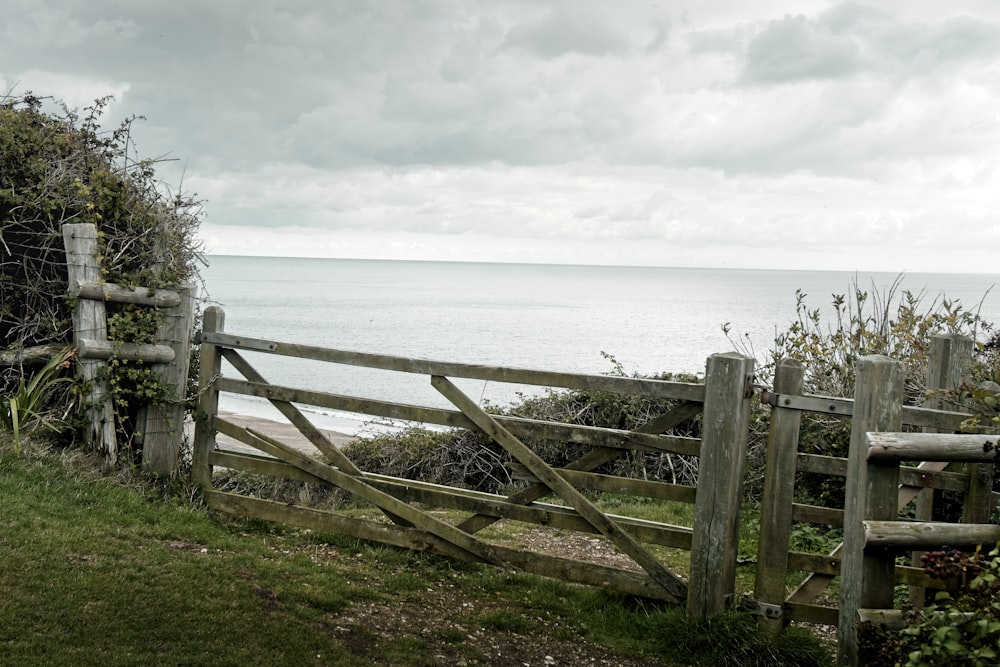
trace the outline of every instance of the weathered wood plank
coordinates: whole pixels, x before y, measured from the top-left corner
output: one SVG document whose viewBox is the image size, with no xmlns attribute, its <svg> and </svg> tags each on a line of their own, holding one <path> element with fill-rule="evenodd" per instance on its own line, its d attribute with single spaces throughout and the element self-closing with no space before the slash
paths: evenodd
<svg viewBox="0 0 1000 667">
<path fill-rule="evenodd" d="M 797 456 L 797 471 L 800 472 L 822 474 L 841 477 L 846 477 L 847 473 L 847 458 L 812 454 L 799 453 Z"/>
<path fill-rule="evenodd" d="M 21 348 L 0 350 L 0 367 L 43 365 L 47 363 L 55 356 L 67 348 L 69 344 L 47 344 L 49 345 L 36 346 Z"/>
<path fill-rule="evenodd" d="M 564 468 L 553 468 L 557 473 L 566 479 L 577 488 L 583 490 L 611 493 L 650 498 L 667 501 L 695 503 L 696 487 L 670 484 L 663 482 L 577 471 Z M 518 464 L 510 464 L 515 480 L 539 483 L 538 478 L 525 466 Z"/>
<path fill-rule="evenodd" d="M 961 473 L 944 471 L 942 467 L 936 467 L 928 465 L 921 465 L 916 467 L 908 466 L 900 466 L 900 480 L 904 486 L 920 488 L 931 488 L 949 491 L 964 492 L 968 487 L 968 477 L 966 473 Z M 797 471 L 846 477 L 847 471 L 847 459 L 843 458 L 799 453 Z"/>
<path fill-rule="evenodd" d="M 972 462 L 995 463 L 1000 461 L 1000 437 L 976 434 L 903 433 L 898 432 L 870 433 L 867 440 L 867 459 L 871 461 L 914 460 L 927 461 Z"/>
<path fill-rule="evenodd" d="M 907 623 L 904 617 L 902 610 L 888 609 L 858 609 L 858 622 L 869 623 L 884 627 L 889 630 L 898 631 L 907 627 Z"/>
<path fill-rule="evenodd" d="M 936 548 L 946 545 L 951 547 L 962 548 L 974 547 L 981 544 L 993 544 L 1000 540 L 1000 525 L 992 524 L 961 524 L 929 521 L 925 522 L 885 520 L 868 520 L 863 522 L 864 530 L 864 543 L 866 548 L 881 547 L 906 550 Z"/>
<path fill-rule="evenodd" d="M 228 334 L 205 333 L 201 340 L 222 346 L 335 363 L 411 373 L 487 380 L 500 382 L 649 396 L 653 398 L 673 399 L 702 402 L 704 397 L 704 386 L 697 383 L 686 383 L 619 376 L 579 374 L 446 362 L 349 351 L 305 345 L 284 343 Z"/>
<path fill-rule="evenodd" d="M 845 505 L 844 540 L 841 565 L 838 646 L 838 665 L 854 665 L 858 663 L 856 617 L 858 608 L 892 607 L 892 563 L 874 562 L 864 557 L 864 530 L 862 522 L 865 518 L 881 518 L 885 512 L 897 513 L 897 493 L 894 485 L 890 501 L 881 495 L 873 499 L 868 498 L 870 485 L 883 480 L 879 474 L 876 479 L 870 479 L 866 458 L 867 448 L 865 439 L 866 433 L 880 431 L 898 431 L 901 426 L 901 409 L 904 395 L 903 384 L 904 373 L 900 363 L 885 356 L 865 356 L 858 360 L 856 369 L 855 403 L 852 426 Z M 887 592 L 889 597 L 888 604 L 883 604 Z"/>
<path fill-rule="evenodd" d="M 220 391 L 264 398 L 274 401 L 282 401 L 388 418 L 460 428 L 474 429 L 476 425 L 459 411 L 423 407 L 298 389 L 255 381 L 244 381 L 221 377 L 217 383 Z M 696 438 L 655 434 L 587 426 L 565 424 L 513 417 L 496 416 L 497 420 L 518 437 L 531 437 L 596 446 L 698 456 L 700 440 Z M 232 351 L 226 351 L 227 359 L 236 354 Z"/>
<path fill-rule="evenodd" d="M 169 364 L 175 360 L 176 354 L 173 348 L 167 345 L 157 344 L 142 344 L 126 343 L 104 340 L 95 340 L 83 338 L 78 341 L 78 355 L 79 359 L 96 360 L 105 360 L 114 359 L 147 363 L 154 363 Z"/>
<path fill-rule="evenodd" d="M 406 502 L 417 502 L 428 506 L 474 512 L 497 519 L 507 519 L 572 531 L 600 534 L 571 508 L 547 503 L 517 504 L 502 496 L 405 479 L 391 477 L 366 472 L 363 477 L 367 483 Z M 261 474 L 267 474 L 311 483 L 328 484 L 323 480 L 273 458 L 228 451 L 217 450 L 210 455 L 214 465 Z M 690 549 L 691 528 L 609 514 L 609 518 L 626 528 L 639 540 L 646 543 L 675 548 Z"/>
<path fill-rule="evenodd" d="M 832 555 L 812 554 L 800 552 L 789 552 L 789 570 L 809 572 L 832 578 L 840 574 L 840 555 Z M 954 588 L 956 581 L 936 579 L 926 574 L 922 569 L 904 566 L 896 566 L 893 579 L 896 584 L 916 585 L 939 590 L 950 590 Z M 800 600 L 793 600 L 789 598 L 788 602 L 805 604 Z"/>
<path fill-rule="evenodd" d="M 429 552 L 465 560 L 478 560 L 425 532 L 412 528 L 345 517 L 322 511 L 292 506 L 274 502 L 212 491 L 206 495 L 206 500 L 213 509 L 243 516 L 251 516 L 319 531 L 342 534 L 359 539 Z M 495 552 L 506 562 L 524 572 L 574 583 L 604 588 L 626 594 L 667 601 L 673 600 L 662 587 L 645 574 L 543 554 L 494 545 Z"/>
<path fill-rule="evenodd" d="M 204 492 L 211 488 L 212 472 L 211 453 L 215 448 L 215 422 L 218 411 L 219 393 L 216 385 L 221 375 L 221 367 L 222 357 L 215 345 L 203 341 L 200 348 L 199 383 L 199 392 L 198 409 L 195 418 L 195 436 L 192 458 L 192 478 Z M 210 306 L 203 313 L 203 332 L 213 333 L 224 331 L 225 313 L 220 307 Z"/>
<path fill-rule="evenodd" d="M 854 403 L 852 399 L 814 395 L 802 395 L 794 393 L 780 393 L 776 390 L 772 392 L 765 392 L 761 399 L 776 407 L 844 417 L 852 416 L 854 409 Z M 972 415 L 968 413 L 914 406 L 903 406 L 901 416 L 901 424 L 947 430 L 958 430 L 962 422 Z"/>
<path fill-rule="evenodd" d="M 961 519 L 962 523 L 988 523 L 996 505 L 992 501 L 992 492 L 995 463 L 981 463 L 979 464 L 967 464 L 965 468 L 970 481 L 964 501 Z"/>
<path fill-rule="evenodd" d="M 831 526 L 842 526 L 844 518 L 844 511 L 840 509 L 809 505 L 805 504 L 793 503 L 791 515 L 791 519 L 795 521 L 806 522 Z"/>
<path fill-rule="evenodd" d="M 508 567 L 494 552 L 492 545 L 462 531 L 453 526 L 390 495 L 371 486 L 358 476 L 348 474 L 312 458 L 277 440 L 248 428 L 247 433 L 256 439 L 255 447 L 329 483 L 338 486 L 375 505 L 393 517 L 399 517 L 421 530 L 431 533 L 476 557 L 500 567 Z"/>
<path fill-rule="evenodd" d="M 755 579 L 755 598 L 762 603 L 780 606 L 784 604 L 788 564 L 787 557 L 792 520 L 804 520 L 795 516 L 793 501 L 796 472 L 796 456 L 799 440 L 801 412 L 774 406 L 771 412 L 767 447 L 758 548 L 758 562 Z M 799 360 L 783 359 L 776 366 L 774 390 L 782 394 L 800 394 L 804 384 L 804 366 Z M 781 618 L 775 619 L 761 616 L 758 623 L 762 630 L 771 634 L 777 634 L 784 625 Z"/>
<path fill-rule="evenodd" d="M 143 436 L 142 466 L 146 471 L 162 476 L 171 475 L 177 470 L 184 434 L 185 405 L 195 313 L 196 287 L 192 283 L 179 286 L 175 292 L 179 299 L 178 305 L 160 312 L 161 322 L 158 328 L 157 339 L 165 344 L 172 355 L 172 360 L 154 364 L 152 369 L 169 389 L 164 402 L 147 406 L 142 426 Z"/>
<path fill-rule="evenodd" d="M 839 612 L 838 608 L 802 603 L 795 603 L 789 602 L 784 605 L 784 620 L 827 625 L 838 625 Z"/>
<path fill-rule="evenodd" d="M 86 398 L 90 427 L 85 437 L 89 445 L 102 457 L 102 466 L 106 471 L 115 468 L 118 459 L 114 412 L 107 382 L 104 362 L 100 360 L 77 358 L 77 365 L 85 381 L 90 388 L 90 395 Z M 77 296 L 79 283 L 101 281 L 101 271 L 98 259 L 97 232 L 94 225 L 86 223 L 71 223 L 62 225 L 68 275 L 68 289 L 71 297 Z M 107 320 L 104 302 L 79 298 L 73 311 L 74 333 L 74 343 L 78 346 L 81 339 L 100 341 L 107 339 Z"/>
<path fill-rule="evenodd" d="M 113 283 L 95 282 L 83 282 L 78 284 L 78 293 L 81 298 L 162 308 L 173 308 L 179 306 L 182 301 L 182 297 L 178 290 L 158 289 L 152 289 L 145 287 L 138 287 L 130 288 Z"/>
<path fill-rule="evenodd" d="M 750 406 L 753 372 L 753 359 L 735 352 L 712 355 L 707 362 L 705 400 L 702 427 L 702 442 L 691 558 L 687 612 L 690 618 L 699 619 L 723 613 L 734 593 L 743 477 L 749 428 Z"/>
<path fill-rule="evenodd" d="M 434 375 L 431 384 L 446 398 L 477 424 L 479 428 L 502 446 L 517 460 L 528 467 L 546 486 L 576 509 L 586 520 L 630 557 L 679 602 L 686 597 L 687 587 L 681 580 L 671 573 L 623 528 L 611 520 L 595 505 L 549 467 L 545 462 L 490 416 L 446 378 Z"/>
</svg>

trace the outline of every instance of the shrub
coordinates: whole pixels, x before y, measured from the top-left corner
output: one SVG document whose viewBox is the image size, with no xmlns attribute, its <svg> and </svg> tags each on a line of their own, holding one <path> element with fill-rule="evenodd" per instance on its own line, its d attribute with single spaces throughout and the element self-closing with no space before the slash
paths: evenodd
<svg viewBox="0 0 1000 667">
<path fill-rule="evenodd" d="M 899 633 L 897 664 L 909 666 L 956 664 L 984 667 L 997 664 L 1000 654 L 1000 545 L 984 556 L 979 548 L 973 554 L 963 554 L 952 551 L 941 551 L 925 555 L 925 571 L 937 577 L 959 577 L 963 582 L 955 596 L 946 592 L 938 593 L 934 604 L 921 611 L 911 611 L 908 615 L 908 626 Z"/>
<path fill-rule="evenodd" d="M 195 199 L 168 191 L 155 177 L 156 160 L 138 160 L 132 137 L 136 117 L 127 118 L 116 130 L 103 131 L 98 123 L 111 98 L 99 99 L 82 114 L 29 93 L 18 97 L 0 97 L 0 335 L 0 348 L 20 348 L 50 344 L 70 344 L 72 337 L 71 301 L 67 298 L 67 274 L 61 228 L 64 223 L 90 222 L 97 227 L 103 279 L 128 286 L 144 285 L 153 288 L 197 280 L 200 255 L 195 235 L 200 221 L 200 205 Z M 128 436 L 129 398 L 149 391 L 150 374 L 144 369 L 121 364 L 109 370 L 121 429 Z M 0 375 L 0 390 L 18 385 L 20 374 L 16 368 Z M 127 317 L 126 309 L 109 307 L 110 319 Z M 146 342 L 127 337 L 127 326 L 122 342 Z"/>
<path fill-rule="evenodd" d="M 905 395 L 908 403 L 922 403 L 927 397 L 926 383 L 932 335 L 956 332 L 977 339 L 992 332 L 993 325 L 982 320 L 976 311 L 943 297 L 927 300 L 926 294 L 900 290 L 901 276 L 886 288 L 862 289 L 855 280 L 850 293 L 833 295 L 828 319 L 819 308 L 809 307 L 806 293 L 796 290 L 796 319 L 783 331 L 776 335 L 773 347 L 757 367 L 758 382 L 771 386 L 777 363 L 784 358 L 794 358 L 803 362 L 806 372 L 803 390 L 807 393 L 838 397 L 853 397 L 856 362 L 862 356 L 880 354 L 895 358 L 904 364 Z M 842 418 L 804 412 L 800 432 L 800 450 L 807 453 L 847 457 L 850 441 L 850 420 Z M 807 502 L 842 507 L 844 490 L 843 479 L 806 475 L 797 486 Z M 752 417 L 749 471 L 750 480 L 761 476 L 768 429 L 769 409 L 756 409 Z M 980 344 L 973 370 L 975 381 L 987 379 L 998 370 L 996 350 Z M 746 352 L 746 345 L 731 339 L 735 347 Z M 728 336 L 730 329 L 726 324 L 724 331 Z"/>
<path fill-rule="evenodd" d="M 65 402 L 74 406 L 79 395 L 71 386 L 60 392 L 71 379 L 62 373 L 72 357 L 72 350 L 67 348 L 53 356 L 50 361 L 27 381 L 22 376 L 14 390 L 0 400 L 0 431 L 7 431 L 13 439 L 15 451 L 19 452 L 23 435 L 37 427 L 42 427 L 58 433 L 69 425 Z M 66 396 L 61 414 L 54 408 L 60 396 Z"/>
</svg>

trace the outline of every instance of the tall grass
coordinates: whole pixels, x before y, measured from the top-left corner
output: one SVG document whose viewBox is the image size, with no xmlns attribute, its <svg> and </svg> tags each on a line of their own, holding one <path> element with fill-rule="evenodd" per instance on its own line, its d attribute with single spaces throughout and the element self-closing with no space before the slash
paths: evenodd
<svg viewBox="0 0 1000 667">
<path fill-rule="evenodd" d="M 0 432 L 6 432 L 11 435 L 15 449 L 19 453 L 23 434 L 37 427 L 42 427 L 54 432 L 60 431 L 68 426 L 67 418 L 79 404 L 73 400 L 64 401 L 56 408 L 54 400 L 59 393 L 60 385 L 74 383 L 73 378 L 62 375 L 74 353 L 73 348 L 67 348 L 53 356 L 44 366 L 26 381 L 24 373 L 20 375 L 14 388 L 0 399 Z"/>
</svg>

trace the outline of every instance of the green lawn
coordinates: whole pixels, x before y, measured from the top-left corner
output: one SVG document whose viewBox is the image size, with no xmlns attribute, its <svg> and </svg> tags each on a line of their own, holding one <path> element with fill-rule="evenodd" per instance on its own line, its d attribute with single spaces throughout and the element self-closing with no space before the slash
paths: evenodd
<svg viewBox="0 0 1000 667">
<path fill-rule="evenodd" d="M 734 616 L 695 626 L 685 622 L 683 610 L 502 571 L 255 522 L 230 520 L 208 514 L 186 493 L 138 479 L 103 478 L 73 457 L 26 447 L 18 455 L 10 445 L 0 447 L 0 665 L 250 665 L 471 665 L 544 664 L 544 656 L 562 656 L 558 664 L 708 664 L 822 664 L 826 656 L 813 638 L 795 633 L 777 646 L 756 638 L 751 617 Z"/>
</svg>

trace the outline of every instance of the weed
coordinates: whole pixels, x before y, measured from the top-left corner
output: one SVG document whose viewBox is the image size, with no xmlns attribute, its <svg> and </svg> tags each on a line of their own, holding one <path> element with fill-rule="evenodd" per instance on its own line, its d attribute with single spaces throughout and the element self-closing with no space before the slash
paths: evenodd
<svg viewBox="0 0 1000 667">
<path fill-rule="evenodd" d="M 57 433 L 66 427 L 68 412 L 55 412 L 52 405 L 61 385 L 74 382 L 71 378 L 62 375 L 74 353 L 70 347 L 58 353 L 27 381 L 21 376 L 15 389 L 7 396 L 3 397 L 0 406 L 0 430 L 11 433 L 16 453 L 20 453 L 22 434 L 38 425 Z M 68 401 L 69 408 L 75 407 L 77 401 Z"/>
</svg>

